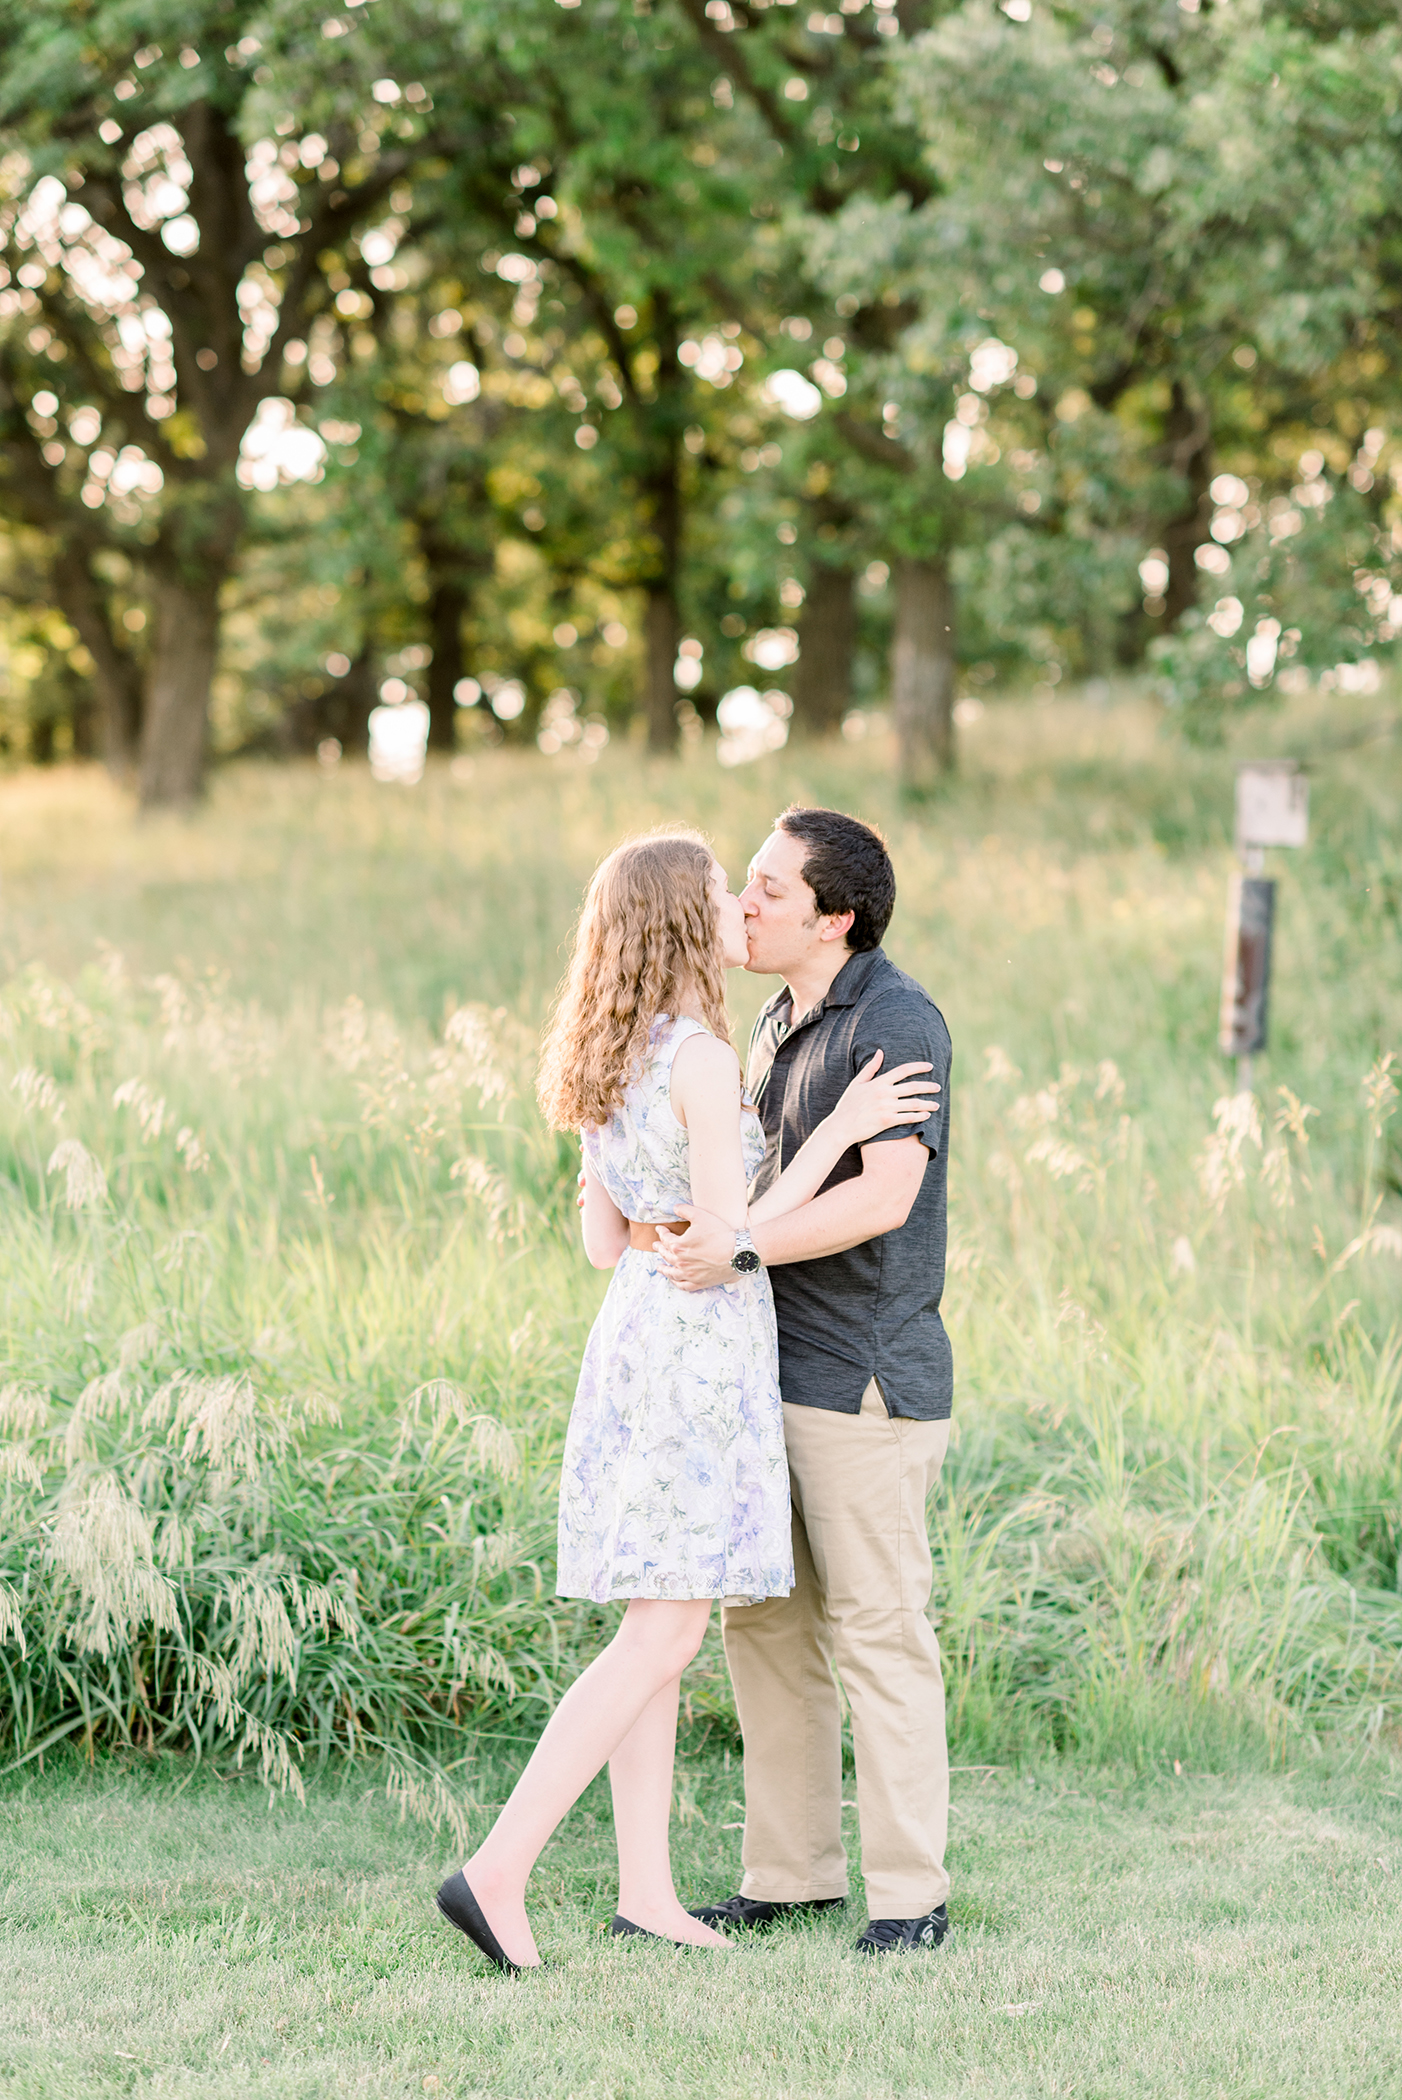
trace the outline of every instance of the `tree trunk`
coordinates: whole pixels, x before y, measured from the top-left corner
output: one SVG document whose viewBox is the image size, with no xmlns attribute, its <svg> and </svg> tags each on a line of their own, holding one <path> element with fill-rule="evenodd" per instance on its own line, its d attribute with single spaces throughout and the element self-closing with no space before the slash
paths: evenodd
<svg viewBox="0 0 1402 2100">
<path fill-rule="evenodd" d="M 679 332 L 669 293 L 659 286 L 653 293 L 654 338 L 657 356 L 654 399 L 647 412 L 648 470 L 646 484 L 648 519 L 653 548 L 650 571 L 643 579 L 646 587 L 644 699 L 648 752 L 660 755 L 674 753 L 679 741 L 678 700 L 674 671 L 681 629 L 678 595 L 681 550 L 682 504 L 679 469 L 686 378 L 678 357 Z"/>
<path fill-rule="evenodd" d="M 892 702 L 898 745 L 898 774 L 901 788 L 914 795 L 926 794 L 955 764 L 953 714 L 955 681 L 954 596 L 946 558 L 929 559 L 903 559 L 896 564 L 896 618 L 891 661 Z"/>
<path fill-rule="evenodd" d="M 55 592 L 63 612 L 94 661 L 93 691 L 100 720 L 99 742 L 104 763 L 115 778 L 127 778 L 135 763 L 141 718 L 140 666 L 130 652 L 115 641 L 104 605 L 83 551 L 70 545 L 61 551 L 54 565 Z"/>
<path fill-rule="evenodd" d="M 89 761 L 98 755 L 98 711 L 93 692 L 87 687 L 80 687 L 74 698 L 71 713 L 72 745 L 74 757 Z"/>
<path fill-rule="evenodd" d="M 815 737 L 836 732 L 850 703 L 856 635 L 855 573 L 851 570 L 818 562 L 811 571 L 806 598 L 799 623 L 800 651 L 793 690 L 795 727 Z"/>
<path fill-rule="evenodd" d="M 649 587 L 645 619 L 645 703 L 648 729 L 647 748 L 653 754 L 671 754 L 678 742 L 679 726 L 676 711 L 678 696 L 674 674 L 680 634 L 680 617 L 671 577 Z"/>
<path fill-rule="evenodd" d="M 221 578 L 206 571 L 196 583 L 171 575 L 157 575 L 154 592 L 155 632 L 142 733 L 139 774 L 139 797 L 142 808 L 190 804 L 202 793 L 207 752 L 209 700 L 219 638 Z"/>
<path fill-rule="evenodd" d="M 428 749 L 451 752 L 456 748 L 456 702 L 453 690 L 464 674 L 461 625 L 468 603 L 468 595 L 456 577 L 439 575 L 435 580 L 430 606 L 432 653 L 427 682 L 427 702 L 429 710 Z"/>
<path fill-rule="evenodd" d="M 324 734 L 336 737 L 346 756 L 368 757 L 368 717 L 378 703 L 377 681 L 371 643 L 367 637 L 348 671 L 323 699 Z"/>
<path fill-rule="evenodd" d="M 1196 546 L 1204 539 L 1211 512 L 1210 495 L 1211 428 L 1206 409 L 1191 405 L 1181 380 L 1174 379 L 1165 431 L 1165 452 L 1168 464 L 1188 482 L 1188 498 L 1184 508 L 1161 529 L 1161 544 L 1168 558 L 1169 576 L 1163 615 L 1152 624 L 1155 632 L 1168 631 L 1197 601 L 1199 572 L 1194 559 Z"/>
</svg>

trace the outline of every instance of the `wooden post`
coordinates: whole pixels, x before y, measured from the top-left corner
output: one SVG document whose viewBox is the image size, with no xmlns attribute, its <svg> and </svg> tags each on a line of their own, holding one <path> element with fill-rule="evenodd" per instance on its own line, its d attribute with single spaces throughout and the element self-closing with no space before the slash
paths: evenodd
<svg viewBox="0 0 1402 2100">
<path fill-rule="evenodd" d="M 1250 1090 L 1251 1057 L 1266 1047 L 1268 1036 L 1268 1002 L 1275 895 L 1275 882 L 1257 875 L 1237 874 L 1232 877 L 1228 900 L 1222 986 L 1219 1045 L 1223 1054 L 1237 1058 L 1237 1092 Z"/>
</svg>

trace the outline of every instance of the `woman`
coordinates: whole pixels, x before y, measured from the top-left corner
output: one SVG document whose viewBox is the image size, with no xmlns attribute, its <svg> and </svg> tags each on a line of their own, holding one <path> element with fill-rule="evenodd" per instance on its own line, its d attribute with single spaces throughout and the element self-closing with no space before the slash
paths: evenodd
<svg viewBox="0 0 1402 2100">
<path fill-rule="evenodd" d="M 668 1837 L 680 1676 L 700 1645 L 713 1599 L 754 1601 L 792 1588 L 788 1487 L 770 1281 L 745 1243 L 747 1221 L 784 1215 L 815 1195 L 843 1152 L 885 1128 L 929 1114 L 912 1064 L 878 1077 L 875 1057 L 759 1204 L 747 1212 L 746 1189 L 765 1151 L 759 1117 L 746 1106 L 725 1012 L 723 973 L 748 959 L 744 909 L 702 838 L 677 832 L 622 844 L 598 867 L 587 894 L 569 969 L 544 1051 L 539 1096 L 552 1125 L 583 1132 L 583 1235 L 589 1261 L 615 1273 L 588 1341 L 567 1437 L 560 1499 L 559 1593 L 628 1605 L 614 1639 L 565 1694 L 487 1839 L 438 1893 L 439 1908 L 504 1971 L 540 1965 L 523 1898 L 534 1861 L 564 1814 L 608 1761 L 619 1858 L 619 1908 L 612 1931 L 720 1948 L 728 1942 L 684 1911 L 673 1888 Z M 679 1202 L 700 1204 L 738 1229 L 735 1282 L 691 1295 L 675 1289 L 658 1269 L 654 1248 Z"/>
</svg>

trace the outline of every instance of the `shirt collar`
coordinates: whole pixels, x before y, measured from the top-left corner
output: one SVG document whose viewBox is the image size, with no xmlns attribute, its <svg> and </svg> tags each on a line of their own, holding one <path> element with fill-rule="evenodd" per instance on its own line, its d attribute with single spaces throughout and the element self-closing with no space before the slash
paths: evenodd
<svg viewBox="0 0 1402 2100">
<path fill-rule="evenodd" d="M 819 1012 L 828 1007 L 849 1007 L 856 1004 L 864 992 L 872 972 L 886 961 L 882 948 L 877 948 L 852 955 L 834 980 L 818 1008 Z"/>
<path fill-rule="evenodd" d="M 886 961 L 883 949 L 878 948 L 851 955 L 818 1004 L 803 1019 L 811 1022 L 830 1008 L 842 1008 L 854 1006 L 863 994 L 873 970 Z M 784 986 L 770 998 L 763 1011 L 763 1017 L 767 1022 L 789 999 L 788 987 Z"/>
</svg>

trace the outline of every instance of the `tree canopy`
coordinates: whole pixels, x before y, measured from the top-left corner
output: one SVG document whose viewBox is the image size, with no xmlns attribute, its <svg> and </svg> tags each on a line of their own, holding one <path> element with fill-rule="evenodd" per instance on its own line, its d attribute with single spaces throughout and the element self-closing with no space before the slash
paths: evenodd
<svg viewBox="0 0 1402 2100">
<path fill-rule="evenodd" d="M 97 752 L 152 805 L 194 797 L 212 751 L 362 749 L 372 709 L 421 704 L 432 748 L 507 737 L 586 754 L 637 716 L 660 753 L 718 714 L 731 758 L 890 698 L 904 781 L 918 793 L 953 763 L 958 693 L 1141 666 L 1191 735 L 1215 736 L 1233 711 L 1312 677 L 1366 683 L 1402 626 L 1396 351 L 1402 277 L 1402 34 L 1393 11 L 1352 0 L 845 1 L 828 13 L 788 0 L 345 0 L 156 4 L 141 0 L 0 3 L 0 737 L 13 758 Z"/>
</svg>

